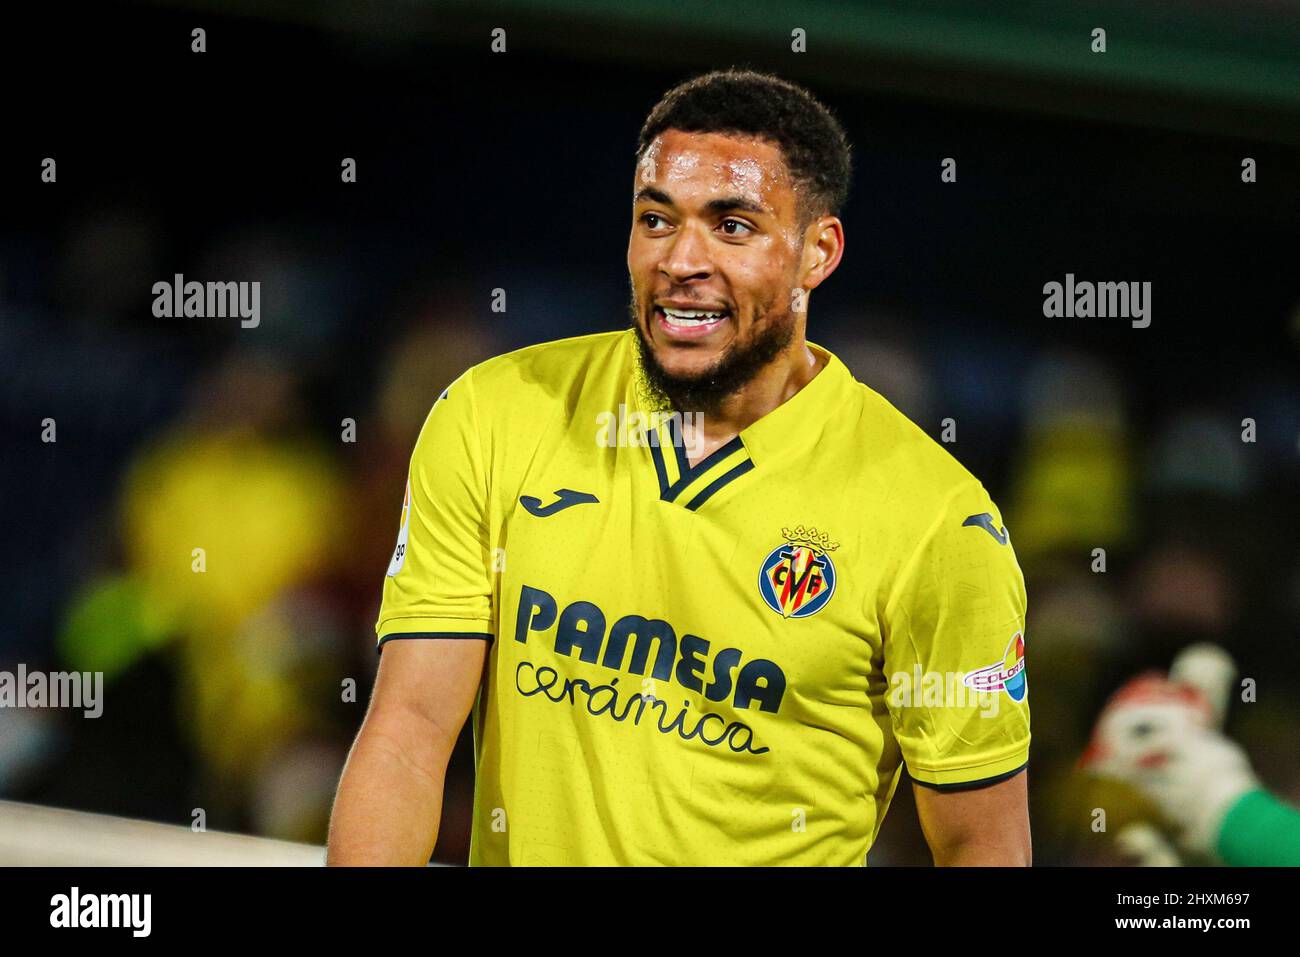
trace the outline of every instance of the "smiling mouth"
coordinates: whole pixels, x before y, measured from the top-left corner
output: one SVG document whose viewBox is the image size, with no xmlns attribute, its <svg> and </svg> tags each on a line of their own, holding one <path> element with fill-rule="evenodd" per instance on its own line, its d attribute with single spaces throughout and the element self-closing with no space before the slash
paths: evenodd
<svg viewBox="0 0 1300 957">
<path fill-rule="evenodd" d="M 730 311 L 726 309 L 683 309 L 675 307 L 666 307 L 656 304 L 653 308 L 653 317 L 658 326 L 672 338 L 685 339 L 696 338 L 707 334 L 722 325 L 730 316 Z"/>
</svg>

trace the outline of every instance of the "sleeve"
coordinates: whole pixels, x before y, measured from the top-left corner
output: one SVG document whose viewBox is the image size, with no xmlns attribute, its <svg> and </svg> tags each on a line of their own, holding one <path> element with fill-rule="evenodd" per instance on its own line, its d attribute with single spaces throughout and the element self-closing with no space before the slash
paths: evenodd
<svg viewBox="0 0 1300 957">
<path fill-rule="evenodd" d="M 449 386 L 434 404 L 422 428 L 411 457 L 397 543 L 388 568 L 376 632 L 380 649 L 389 640 L 407 638 L 493 639 L 491 539 L 487 508 L 488 485 L 470 371 Z"/>
<path fill-rule="evenodd" d="M 1256 789 L 1242 796 L 1228 811 L 1217 839 L 1217 853 L 1226 865 L 1236 867 L 1300 867 L 1300 811 L 1284 803 L 1265 790 Z"/>
<path fill-rule="evenodd" d="M 918 783 L 943 790 L 959 790 L 991 784 L 1020 772 L 1028 762 L 1030 731 L 1025 654 L 1026 596 L 1023 577 L 999 511 L 981 484 L 973 478 L 955 488 L 901 567 L 884 613 L 884 656 L 891 724 L 911 777 Z"/>
</svg>

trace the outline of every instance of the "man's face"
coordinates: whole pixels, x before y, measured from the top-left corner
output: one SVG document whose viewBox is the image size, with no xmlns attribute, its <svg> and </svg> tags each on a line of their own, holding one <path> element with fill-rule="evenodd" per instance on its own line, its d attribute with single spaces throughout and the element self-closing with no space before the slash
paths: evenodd
<svg viewBox="0 0 1300 957">
<path fill-rule="evenodd" d="M 735 391 L 788 345 L 803 311 L 794 299 L 804 242 L 798 220 L 798 197 L 778 145 L 750 137 L 668 130 L 651 142 L 635 172 L 633 221 L 627 253 L 633 297 L 632 310 L 652 377 L 694 396 L 704 405 L 714 404 L 723 390 Z"/>
</svg>

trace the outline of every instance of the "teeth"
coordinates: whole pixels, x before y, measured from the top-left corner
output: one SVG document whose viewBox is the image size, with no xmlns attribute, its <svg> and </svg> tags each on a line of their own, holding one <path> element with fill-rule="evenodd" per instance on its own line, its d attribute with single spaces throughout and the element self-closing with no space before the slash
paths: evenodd
<svg viewBox="0 0 1300 957">
<path fill-rule="evenodd" d="M 712 312 L 701 310 L 670 309 L 666 307 L 660 307 L 664 314 L 671 324 L 683 326 L 696 326 L 706 324 L 726 316 L 726 312 Z"/>
</svg>

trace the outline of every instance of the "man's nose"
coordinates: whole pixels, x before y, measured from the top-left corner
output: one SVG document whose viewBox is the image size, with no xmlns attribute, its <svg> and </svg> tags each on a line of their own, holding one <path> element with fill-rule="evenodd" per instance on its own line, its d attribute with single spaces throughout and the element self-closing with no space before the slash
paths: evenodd
<svg viewBox="0 0 1300 957">
<path fill-rule="evenodd" d="M 673 239 L 660 265 L 661 271 L 675 282 L 683 282 L 691 278 L 706 277 L 712 274 L 713 266 L 706 237 L 701 234 L 701 227 L 691 225 L 681 228 Z"/>
</svg>

